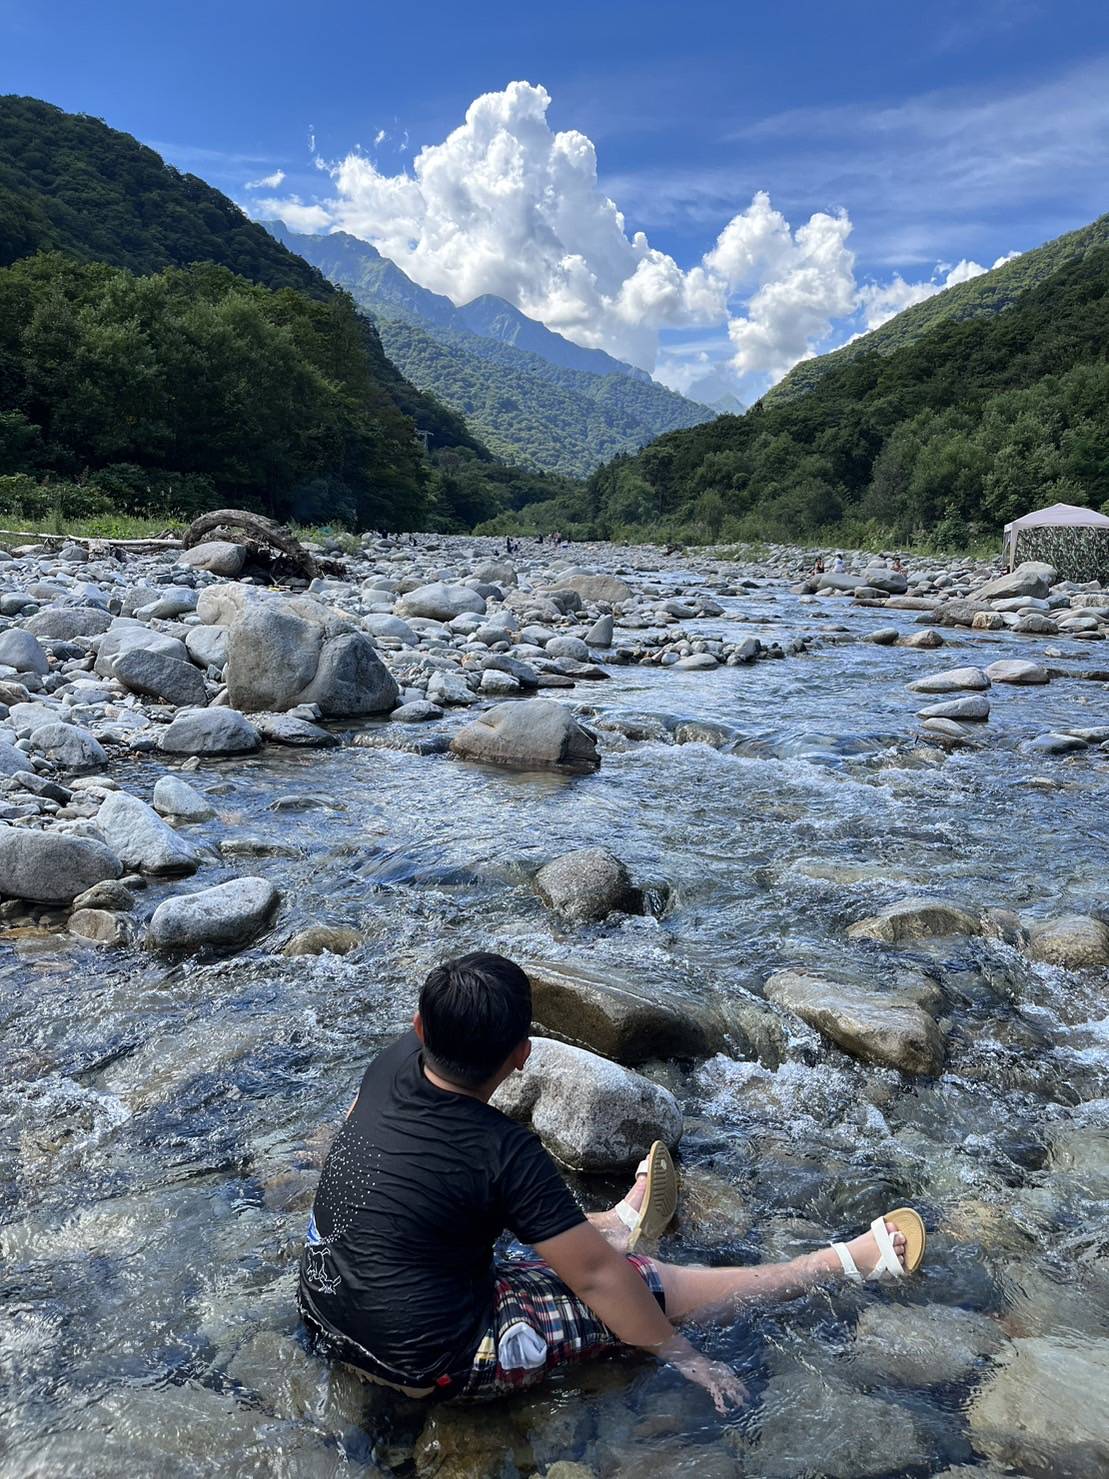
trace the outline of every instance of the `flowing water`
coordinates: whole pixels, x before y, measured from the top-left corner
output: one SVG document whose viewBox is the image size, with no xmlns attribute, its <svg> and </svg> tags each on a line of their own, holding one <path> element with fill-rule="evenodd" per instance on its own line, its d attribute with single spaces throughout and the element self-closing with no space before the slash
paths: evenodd
<svg viewBox="0 0 1109 1479">
<path fill-rule="evenodd" d="M 236 873 L 264 872 L 286 900 L 275 935 L 235 957 L 171 965 L 144 951 L 101 951 L 64 934 L 25 931 L 0 942 L 3 1319 L 0 1329 L 1 1475 L 357 1474 L 532 1475 L 563 1459 L 587 1465 L 582 1474 L 923 1474 L 980 1461 L 966 1413 L 992 1350 L 951 1357 L 946 1323 L 916 1363 L 868 1363 L 856 1327 L 890 1341 L 916 1311 L 981 1311 L 999 1338 L 1045 1335 L 1081 1349 L 1109 1333 L 1109 1028 L 1105 973 L 1038 966 L 1000 939 L 953 939 L 898 949 L 848 942 L 846 926 L 893 900 L 920 892 L 1033 916 L 1106 908 L 1109 758 L 1093 750 L 1067 762 L 1024 753 L 1020 742 L 1049 728 L 1109 722 L 1105 687 L 1073 676 L 1040 688 L 995 686 L 983 747 L 945 755 L 920 741 L 907 680 L 943 668 L 1044 651 L 1007 633 L 955 633 L 939 652 L 875 647 L 858 639 L 878 624 L 914 629 L 913 615 L 797 600 L 774 587 L 725 601 L 726 617 L 692 624 L 702 634 L 816 637 L 811 653 L 710 673 L 625 667 L 567 697 L 598 725 L 604 761 L 596 775 L 515 774 L 374 746 L 203 764 L 193 780 L 218 806 L 218 819 L 187 830 L 212 845 L 238 835 L 247 851 L 203 870 L 206 885 Z M 410 1018 L 419 981 L 437 958 L 481 946 L 512 955 L 661 971 L 696 999 L 708 993 L 755 1005 L 769 972 L 790 964 L 880 980 L 894 970 L 928 977 L 941 994 L 950 1055 L 942 1078 L 916 1081 L 854 1061 L 775 1009 L 761 1063 L 720 1056 L 694 1068 L 647 1067 L 680 1095 L 688 1124 L 681 1154 L 692 1208 L 663 1245 L 664 1257 L 722 1263 L 788 1256 L 860 1228 L 883 1209 L 912 1200 L 931 1228 L 927 1269 L 907 1292 L 827 1291 L 696 1337 L 743 1372 L 753 1395 L 748 1410 L 724 1420 L 673 1372 L 638 1359 L 583 1368 L 539 1394 L 480 1411 L 426 1410 L 331 1370 L 310 1348 L 292 1307 L 295 1260 L 327 1135 L 350 1101 L 368 1057 Z M 656 914 L 563 932 L 528 889 L 531 872 L 551 855 L 600 842 L 613 848 L 661 902 Z M 285 935 L 318 920 L 355 926 L 367 942 L 348 957 L 282 957 Z M 713 720 L 736 731 L 726 748 L 676 742 L 650 715 Z M 113 773 L 145 797 L 164 767 L 148 759 Z M 1096 645 L 1062 641 L 1060 666 L 1079 673 L 1097 662 Z M 607 1205 L 623 1188 L 594 1180 L 576 1186 L 587 1206 Z"/>
</svg>

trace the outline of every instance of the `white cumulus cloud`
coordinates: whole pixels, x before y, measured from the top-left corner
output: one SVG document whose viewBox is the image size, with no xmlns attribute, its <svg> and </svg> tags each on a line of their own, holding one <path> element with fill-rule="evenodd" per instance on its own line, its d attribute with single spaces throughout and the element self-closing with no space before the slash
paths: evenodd
<svg viewBox="0 0 1109 1479">
<path fill-rule="evenodd" d="M 863 332 L 868 332 L 880 326 L 908 307 L 924 301 L 947 288 L 970 280 L 1007 263 L 1020 255 L 1016 250 L 995 259 L 990 270 L 975 261 L 963 259 L 956 265 L 938 264 L 931 278 L 916 282 L 908 282 L 896 273 L 886 284 L 868 283 L 859 288 L 858 300 L 864 319 Z"/>
<path fill-rule="evenodd" d="M 421 285 L 463 303 L 485 294 L 499 296 L 579 345 L 600 348 L 675 383 L 694 384 L 711 371 L 730 375 L 737 391 L 749 399 L 858 322 L 860 309 L 870 329 L 907 305 L 985 269 L 965 261 L 924 283 L 856 284 L 848 212 L 816 212 L 794 229 L 763 190 L 727 222 L 702 260 L 686 268 L 628 225 L 619 206 L 599 185 L 596 149 L 579 130 L 555 131 L 547 120 L 551 99 L 545 88 L 520 81 L 473 100 L 459 126 L 442 141 L 422 147 L 407 167 L 389 174 L 359 149 L 332 163 L 315 153 L 314 131 L 309 130 L 314 162 L 331 180 L 326 197 L 307 204 L 297 196 L 252 198 L 251 210 L 261 217 L 279 217 L 300 231 L 344 230 L 371 243 Z M 661 332 L 710 328 L 716 347 L 700 357 L 659 355 Z"/>
<path fill-rule="evenodd" d="M 280 168 L 268 175 L 246 182 L 244 188 L 248 190 L 269 189 L 276 189 L 280 187 L 286 178 L 285 172 Z"/>
</svg>

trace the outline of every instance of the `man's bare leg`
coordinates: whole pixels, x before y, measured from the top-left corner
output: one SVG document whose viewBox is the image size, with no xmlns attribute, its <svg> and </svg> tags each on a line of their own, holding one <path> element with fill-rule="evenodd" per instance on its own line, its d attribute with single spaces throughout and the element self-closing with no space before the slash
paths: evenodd
<svg viewBox="0 0 1109 1479">
<path fill-rule="evenodd" d="M 741 1305 L 764 1299 L 786 1299 L 799 1296 L 819 1284 L 844 1275 L 839 1259 L 831 1247 L 783 1263 L 737 1267 L 713 1268 L 656 1263 L 663 1282 L 667 1316 L 675 1324 L 694 1317 L 732 1319 Z M 865 1277 L 878 1265 L 880 1254 L 874 1235 L 868 1231 L 846 1244 L 861 1274 Z M 892 1223 L 886 1222 L 897 1255 L 903 1266 L 907 1240 Z"/>
</svg>

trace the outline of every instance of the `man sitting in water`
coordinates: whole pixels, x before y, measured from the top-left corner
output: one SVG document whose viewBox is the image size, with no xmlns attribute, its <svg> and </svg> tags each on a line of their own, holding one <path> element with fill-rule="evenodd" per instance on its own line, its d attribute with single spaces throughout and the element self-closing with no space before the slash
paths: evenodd
<svg viewBox="0 0 1109 1479">
<path fill-rule="evenodd" d="M 373 1061 L 323 1167 L 301 1264 L 298 1301 L 303 1316 L 335 1355 L 367 1377 L 415 1396 L 487 1397 L 535 1384 L 557 1367 L 606 1352 L 635 1347 L 671 1364 L 708 1392 L 720 1412 L 743 1401 L 746 1389 L 729 1366 L 701 1355 L 673 1326 L 695 1318 L 731 1319 L 746 1301 L 795 1296 L 832 1277 L 901 1277 L 923 1257 L 924 1227 L 910 1208 L 891 1213 L 857 1238 L 777 1265 L 718 1268 L 673 1266 L 630 1250 L 642 1236 L 657 1236 L 676 1210 L 676 1176 L 665 1147 L 657 1141 L 624 1200 L 610 1211 L 584 1215 L 537 1137 L 488 1103 L 499 1084 L 528 1063 L 532 990 L 523 969 L 503 957 L 481 952 L 446 962 L 432 971 L 423 987 L 412 1029 Z M 493 1246 L 506 1229 L 528 1250 L 522 1257 L 496 1257 Z"/>
</svg>

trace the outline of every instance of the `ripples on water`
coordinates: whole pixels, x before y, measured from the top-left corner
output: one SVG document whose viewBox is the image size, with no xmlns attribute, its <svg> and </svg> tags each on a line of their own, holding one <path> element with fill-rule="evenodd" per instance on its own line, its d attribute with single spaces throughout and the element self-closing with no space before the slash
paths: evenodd
<svg viewBox="0 0 1109 1479">
<path fill-rule="evenodd" d="M 274 939 L 234 959 L 169 965 L 141 952 L 103 953 L 67 936 L 29 934 L 0 944 L 3 1320 L 0 1335 L 4 1475 L 421 1473 L 528 1475 L 563 1457 L 584 1460 L 599 1474 L 798 1474 L 844 1443 L 844 1422 L 881 1447 L 891 1402 L 898 1436 L 888 1462 L 860 1459 L 847 1473 L 925 1473 L 973 1459 L 961 1414 L 981 1367 L 907 1382 L 861 1371 L 854 1327 L 872 1306 L 957 1306 L 994 1315 L 1009 1335 L 1104 1336 L 1109 1320 L 1109 1036 L 1104 973 L 1071 974 L 1031 963 L 999 940 L 951 940 L 895 952 L 847 942 L 846 926 L 894 899 L 921 891 L 1031 914 L 1104 909 L 1109 763 L 1095 752 L 1067 762 L 1024 755 L 1019 743 L 1048 727 L 1109 721 L 1104 687 L 1066 678 L 1045 689 L 994 688 L 984 748 L 946 757 L 915 740 L 909 679 L 936 669 L 1043 651 L 1005 634 L 958 635 L 937 653 L 829 641 L 808 655 L 706 674 L 627 668 L 570 696 L 599 722 L 605 764 L 594 776 L 518 775 L 390 750 L 356 748 L 203 766 L 193 780 L 211 792 L 220 817 L 190 831 L 212 843 L 240 834 L 277 845 L 278 854 L 207 866 L 204 881 L 261 871 L 281 885 L 287 902 Z M 829 1050 L 814 1031 L 773 1010 L 774 1049 L 758 1063 L 718 1057 L 691 1071 L 656 1065 L 687 1111 L 683 1152 L 691 1210 L 662 1250 L 679 1261 L 791 1257 L 907 1199 L 922 1207 L 931 1229 L 927 1269 L 911 1291 L 893 1296 L 835 1290 L 702 1336 L 708 1348 L 742 1366 L 758 1404 L 725 1424 L 674 1374 L 638 1360 L 583 1370 L 540 1395 L 473 1416 L 446 1412 L 424 1433 L 426 1412 L 329 1370 L 306 1349 L 292 1309 L 293 1266 L 328 1130 L 347 1107 L 368 1057 L 411 1017 L 417 986 L 435 959 L 481 945 L 514 954 L 665 971 L 686 991 L 755 1005 L 769 971 L 790 964 L 877 977 L 908 969 L 941 989 L 951 1036 L 947 1070 L 939 1081 L 912 1083 Z M 658 914 L 565 932 L 529 893 L 528 878 L 549 855 L 603 841 L 656 893 Z M 697 630 L 734 633 L 745 615 L 773 615 L 778 636 L 871 630 L 877 613 L 756 595 Z M 315 921 L 354 925 L 368 940 L 353 956 L 287 959 L 268 949 Z M 147 796 L 162 768 L 151 760 L 119 772 L 123 784 Z M 673 743 L 675 720 L 713 721 L 708 743 Z M 620 1188 L 593 1181 L 579 1187 L 589 1206 L 609 1202 Z M 1091 648 L 1069 642 L 1063 666 L 1089 667 Z M 912 628 L 910 614 L 882 612 L 881 622 Z"/>
</svg>

